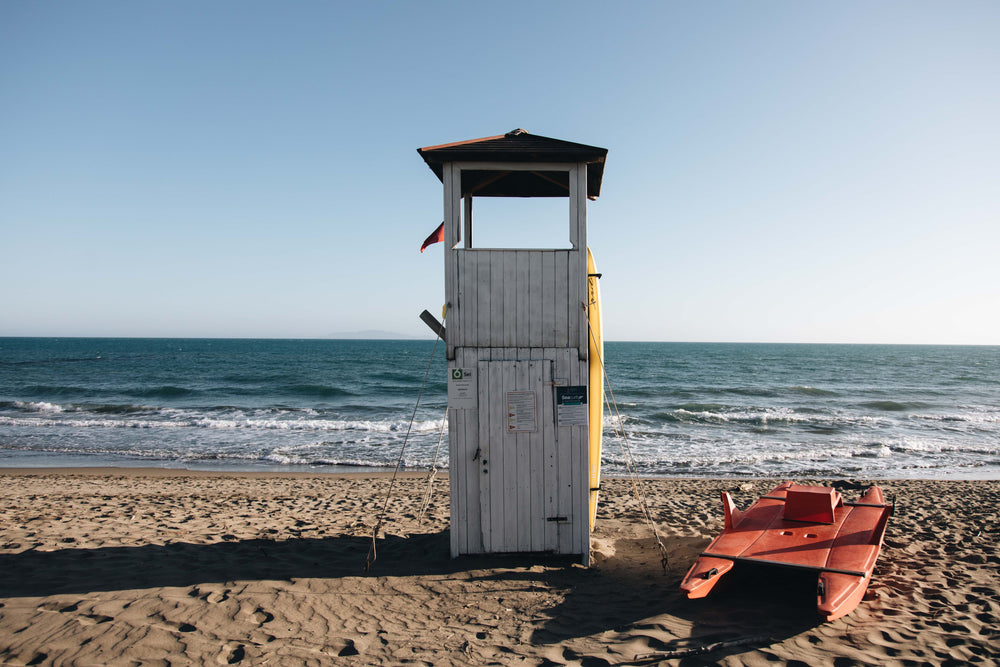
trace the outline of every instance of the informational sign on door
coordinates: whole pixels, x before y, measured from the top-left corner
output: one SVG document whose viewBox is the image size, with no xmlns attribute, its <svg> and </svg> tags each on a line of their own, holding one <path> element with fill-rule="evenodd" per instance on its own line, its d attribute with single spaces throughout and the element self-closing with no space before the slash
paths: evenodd
<svg viewBox="0 0 1000 667">
<path fill-rule="evenodd" d="M 508 422 L 508 432 L 535 432 L 537 428 L 536 392 L 532 391 L 508 391 L 506 395 Z"/>
<path fill-rule="evenodd" d="M 588 424 L 587 385 L 569 386 L 556 387 L 556 402 L 557 422 L 558 426 L 572 426 L 581 425 L 585 426 Z"/>
<path fill-rule="evenodd" d="M 476 409 L 478 405 L 478 396 L 476 368 L 453 368 L 448 370 L 448 402 L 449 408 L 460 409 Z"/>
</svg>

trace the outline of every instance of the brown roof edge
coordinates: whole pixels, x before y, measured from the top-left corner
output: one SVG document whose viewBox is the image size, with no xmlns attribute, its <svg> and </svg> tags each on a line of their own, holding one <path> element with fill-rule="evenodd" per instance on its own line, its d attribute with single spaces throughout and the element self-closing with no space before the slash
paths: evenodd
<svg viewBox="0 0 1000 667">
<path fill-rule="evenodd" d="M 590 165 L 587 176 L 587 196 L 592 199 L 599 197 L 607 149 L 528 133 L 522 129 L 515 129 L 505 134 L 418 148 L 417 152 L 439 179 L 443 179 L 443 165 L 448 162 L 473 162 L 477 161 L 543 163 L 586 163 Z M 505 177 L 506 181 L 486 190 L 477 190 L 478 196 L 565 196 L 565 186 L 555 186 L 542 176 L 534 178 L 522 176 Z M 467 185 L 463 175 L 463 189 Z"/>
<path fill-rule="evenodd" d="M 528 155 L 532 153 L 550 153 L 564 160 L 568 157 L 584 157 L 586 162 L 602 162 L 608 151 L 604 148 L 532 134 L 519 128 L 503 134 L 430 146 L 416 149 L 426 162 L 448 161 L 464 153 L 470 154 L 482 152 L 509 159 L 520 154 Z M 458 149 L 455 154 L 450 151 Z"/>
<path fill-rule="evenodd" d="M 487 141 L 501 139 L 509 135 L 504 134 L 468 140 L 454 142 L 443 144 L 418 148 L 418 152 L 431 151 L 441 149 L 454 147 L 462 145 L 471 144 Z"/>
</svg>

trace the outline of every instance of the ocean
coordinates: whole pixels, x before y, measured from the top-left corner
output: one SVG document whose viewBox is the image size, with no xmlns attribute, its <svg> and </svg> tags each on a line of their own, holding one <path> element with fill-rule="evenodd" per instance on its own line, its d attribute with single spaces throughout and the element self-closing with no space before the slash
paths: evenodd
<svg viewBox="0 0 1000 667">
<path fill-rule="evenodd" d="M 433 341 L 323 340 L 0 338 L 0 467 L 141 466 L 211 470 L 362 471 L 393 469 L 398 460 L 409 469 L 447 468 L 446 397 L 444 346 Z M 603 471 L 610 475 L 626 474 L 626 451 L 630 450 L 638 473 L 645 476 L 725 477 L 1000 479 L 1000 347 L 944 346 L 651 343 L 607 342 L 606 366 L 617 411 L 606 415 Z"/>
</svg>

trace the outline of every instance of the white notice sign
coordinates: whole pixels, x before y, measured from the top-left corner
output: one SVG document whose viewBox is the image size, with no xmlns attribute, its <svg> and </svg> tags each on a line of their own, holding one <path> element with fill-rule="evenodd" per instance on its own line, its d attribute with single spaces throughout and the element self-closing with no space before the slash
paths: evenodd
<svg viewBox="0 0 1000 667">
<path fill-rule="evenodd" d="M 506 391 L 508 422 L 508 432 L 536 432 L 536 394 L 532 391 Z"/>
<path fill-rule="evenodd" d="M 556 387 L 557 425 L 562 426 L 587 425 L 589 415 L 587 401 L 587 385 Z"/>
<path fill-rule="evenodd" d="M 476 409 L 478 405 L 478 396 L 476 368 L 453 368 L 448 370 L 448 402 L 449 408 L 464 409 Z"/>
</svg>

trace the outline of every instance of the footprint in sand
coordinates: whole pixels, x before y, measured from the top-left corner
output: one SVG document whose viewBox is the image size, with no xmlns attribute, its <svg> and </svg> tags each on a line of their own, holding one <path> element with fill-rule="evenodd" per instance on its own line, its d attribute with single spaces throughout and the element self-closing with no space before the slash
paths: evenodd
<svg viewBox="0 0 1000 667">
<path fill-rule="evenodd" d="M 263 625 L 274 620 L 274 615 L 259 607 L 254 612 L 250 614 L 250 619 L 259 625 Z"/>
<path fill-rule="evenodd" d="M 167 619 L 160 614 L 154 614 L 149 618 L 157 623 L 153 624 L 168 631 L 186 633 L 193 632 L 198 628 L 190 623 L 174 621 Z"/>
<path fill-rule="evenodd" d="M 188 593 L 188 596 L 194 598 L 198 598 L 212 604 L 217 604 L 225 601 L 229 599 L 229 590 L 227 589 L 205 592 L 201 588 L 196 586 L 191 589 Z"/>
<path fill-rule="evenodd" d="M 339 657 L 355 656 L 360 655 L 360 653 L 355 644 L 354 640 L 350 638 L 334 638 L 328 646 L 328 650 L 332 653 L 334 653 Z"/>
<path fill-rule="evenodd" d="M 109 622 L 113 620 L 112 617 L 100 614 L 86 614 L 76 619 L 79 624 L 83 626 L 90 626 L 97 625 Z"/>
<path fill-rule="evenodd" d="M 231 664 L 236 664 L 242 661 L 245 657 L 245 649 L 243 645 L 239 644 L 227 644 L 219 655 L 216 660 L 218 664 L 222 665 Z"/>
</svg>

